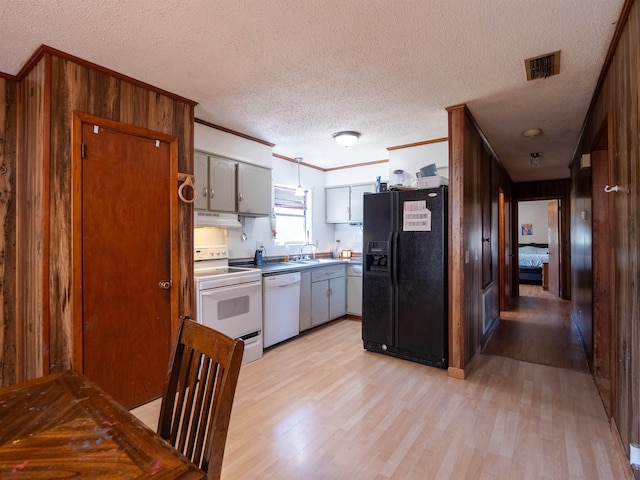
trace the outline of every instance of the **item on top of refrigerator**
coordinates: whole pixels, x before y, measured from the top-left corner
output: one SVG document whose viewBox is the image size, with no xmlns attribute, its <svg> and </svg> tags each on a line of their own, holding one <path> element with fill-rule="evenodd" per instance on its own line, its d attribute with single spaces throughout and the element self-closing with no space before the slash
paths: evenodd
<svg viewBox="0 0 640 480">
<path fill-rule="evenodd" d="M 428 165 L 421 168 L 420 169 L 420 176 L 423 177 L 427 177 L 434 176 L 438 173 L 437 172 L 436 164 L 434 163 Z"/>
<path fill-rule="evenodd" d="M 434 188 L 438 187 L 442 185 L 448 185 L 448 179 L 445 178 L 439 175 L 434 175 L 436 176 L 422 177 L 416 179 L 416 187 L 419 189 L 425 189 Z"/>
</svg>

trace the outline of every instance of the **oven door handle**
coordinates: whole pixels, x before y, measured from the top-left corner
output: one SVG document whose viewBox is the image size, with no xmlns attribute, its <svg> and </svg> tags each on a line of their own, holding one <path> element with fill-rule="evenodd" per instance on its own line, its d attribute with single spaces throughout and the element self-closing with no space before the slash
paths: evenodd
<svg viewBox="0 0 640 480">
<path fill-rule="evenodd" d="M 227 286 L 208 288 L 204 290 L 201 290 L 201 295 L 206 296 L 216 295 L 220 293 L 225 292 L 242 289 L 250 287 L 261 287 L 261 280 L 255 281 Z"/>
</svg>

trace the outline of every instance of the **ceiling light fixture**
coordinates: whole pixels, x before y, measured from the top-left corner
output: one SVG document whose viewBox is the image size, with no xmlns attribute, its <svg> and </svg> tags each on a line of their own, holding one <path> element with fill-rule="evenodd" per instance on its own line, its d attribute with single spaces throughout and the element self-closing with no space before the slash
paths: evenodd
<svg viewBox="0 0 640 480">
<path fill-rule="evenodd" d="M 532 167 L 539 167 L 541 161 L 540 156 L 541 155 L 537 152 L 530 154 L 530 162 Z"/>
<path fill-rule="evenodd" d="M 297 163 L 298 185 L 295 191 L 294 196 L 298 197 L 303 196 L 305 196 L 305 191 L 301 185 L 300 176 L 300 162 L 302 161 L 302 157 L 297 157 L 294 159 L 298 162 Z"/>
<path fill-rule="evenodd" d="M 341 146 L 346 148 L 354 145 L 360 137 L 360 133 L 353 131 L 341 131 L 333 134 L 333 137 L 337 143 Z"/>
<path fill-rule="evenodd" d="M 522 134 L 525 137 L 529 138 L 533 138 L 539 136 L 542 132 L 542 130 L 538 128 L 531 128 L 523 131 Z"/>
</svg>

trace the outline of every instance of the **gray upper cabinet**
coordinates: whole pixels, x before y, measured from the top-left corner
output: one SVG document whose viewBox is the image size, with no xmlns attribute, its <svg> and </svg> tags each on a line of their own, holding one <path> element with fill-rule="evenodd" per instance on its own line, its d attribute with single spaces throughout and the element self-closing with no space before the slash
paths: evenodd
<svg viewBox="0 0 640 480">
<path fill-rule="evenodd" d="M 229 212 L 235 212 L 235 207 L 236 185 L 235 178 L 236 162 L 231 160 L 212 156 L 209 159 L 209 183 L 210 187 L 209 198 L 209 209 L 214 211 Z"/>
<path fill-rule="evenodd" d="M 197 151 L 194 156 L 194 170 L 197 195 L 194 204 L 194 209 L 222 212 L 237 213 L 241 215 L 256 216 L 270 215 L 271 209 L 271 170 L 269 169 Z"/>
<path fill-rule="evenodd" d="M 209 187 L 208 182 L 208 155 L 196 151 L 194 155 L 194 171 L 196 194 L 194 202 L 194 209 L 207 210 L 208 208 Z"/>
<path fill-rule="evenodd" d="M 375 192 L 375 184 L 362 184 L 358 185 L 352 185 L 350 188 L 350 214 L 351 212 L 350 222 L 355 223 L 362 223 L 363 219 L 363 197 L 365 193 L 370 193 Z"/>
<path fill-rule="evenodd" d="M 350 208 L 350 186 L 345 186 L 343 187 L 330 187 L 325 189 L 326 215 L 326 223 L 348 223 L 350 218 L 349 208 Z"/>
<path fill-rule="evenodd" d="M 365 192 L 375 192 L 375 184 L 360 184 L 347 186 L 333 187 L 327 187 L 325 191 L 326 212 L 325 217 L 325 223 L 361 223 L 363 220 L 363 196 Z"/>
<path fill-rule="evenodd" d="M 271 170 L 253 165 L 241 163 L 238 163 L 237 172 L 237 204 L 238 208 L 237 212 L 242 215 L 261 216 L 270 215 L 271 211 Z"/>
</svg>

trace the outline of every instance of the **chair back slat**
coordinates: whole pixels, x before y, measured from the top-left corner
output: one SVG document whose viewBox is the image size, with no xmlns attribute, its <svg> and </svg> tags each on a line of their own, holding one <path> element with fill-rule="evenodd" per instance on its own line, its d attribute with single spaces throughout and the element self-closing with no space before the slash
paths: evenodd
<svg viewBox="0 0 640 480">
<path fill-rule="evenodd" d="M 240 369 L 244 345 L 242 341 L 230 338 L 212 329 L 185 318 L 180 329 L 169 368 L 162 402 L 158 428 L 159 435 L 208 473 L 208 478 L 219 478 L 222 463 L 232 405 Z"/>
</svg>

